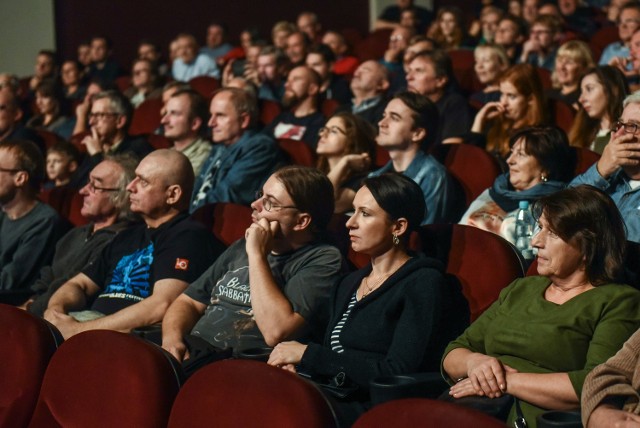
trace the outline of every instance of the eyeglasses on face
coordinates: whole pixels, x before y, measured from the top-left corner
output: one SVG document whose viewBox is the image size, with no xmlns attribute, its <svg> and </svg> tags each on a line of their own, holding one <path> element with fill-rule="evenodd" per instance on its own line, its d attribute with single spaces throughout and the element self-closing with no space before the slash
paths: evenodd
<svg viewBox="0 0 640 428">
<path fill-rule="evenodd" d="M 295 206 L 291 205 L 280 205 L 273 203 L 271 199 L 267 197 L 265 197 L 263 191 L 256 191 L 255 196 L 256 200 L 260 198 L 263 208 L 267 211 L 271 211 L 274 209 L 276 210 L 288 208 L 293 209 L 299 209 Z"/>
<path fill-rule="evenodd" d="M 640 129 L 640 125 L 639 125 L 635 123 L 624 123 L 623 121 L 619 120 L 614 123 L 612 130 L 613 132 L 617 132 L 621 127 L 624 131 L 624 133 L 635 135 L 636 135 L 639 129 Z"/>
<path fill-rule="evenodd" d="M 10 168 L 6 168 L 0 167 L 0 172 L 4 172 L 14 174 L 21 171 L 24 171 L 24 169 Z"/>
<path fill-rule="evenodd" d="M 121 190 L 117 188 L 112 188 L 102 187 L 96 186 L 95 181 L 92 180 L 87 183 L 87 187 L 90 192 L 96 194 L 94 193 L 103 192 L 113 192 Z"/>
<path fill-rule="evenodd" d="M 330 132 L 328 133 L 332 135 L 337 135 L 341 134 L 346 135 L 346 132 L 336 126 L 331 126 L 333 127 L 321 127 L 318 132 L 318 135 L 321 136 L 326 132 Z"/>
</svg>

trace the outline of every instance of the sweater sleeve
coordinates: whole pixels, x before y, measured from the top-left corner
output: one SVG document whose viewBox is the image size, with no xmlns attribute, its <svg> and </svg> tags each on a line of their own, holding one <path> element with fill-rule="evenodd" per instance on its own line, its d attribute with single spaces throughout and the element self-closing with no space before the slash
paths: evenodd
<svg viewBox="0 0 640 428">
<path fill-rule="evenodd" d="M 609 401 L 613 398 L 622 398 L 626 409 L 637 414 L 640 412 L 640 395 L 637 389 L 637 385 L 633 386 L 633 381 L 638 379 L 640 347 L 640 329 L 623 345 L 623 347 L 617 354 L 604 363 L 595 368 L 587 377 L 585 381 L 582 396 L 582 419 L 585 427 L 592 412 L 605 401 Z"/>
<path fill-rule="evenodd" d="M 424 358 L 425 350 L 438 328 L 437 321 L 440 317 L 440 310 L 442 306 L 444 279 L 439 273 L 425 277 L 425 271 L 421 271 L 421 281 L 415 281 L 403 288 L 402 311 L 394 324 L 393 336 L 386 354 L 345 347 L 344 352 L 340 353 L 335 352 L 328 347 L 317 344 L 310 344 L 304 354 L 302 360 L 302 365 L 317 374 L 331 376 L 343 372 L 352 380 L 359 385 L 366 388 L 371 380 L 377 376 L 409 373 L 418 369 Z M 368 317 L 384 317 L 381 313 L 369 313 Z"/>
</svg>

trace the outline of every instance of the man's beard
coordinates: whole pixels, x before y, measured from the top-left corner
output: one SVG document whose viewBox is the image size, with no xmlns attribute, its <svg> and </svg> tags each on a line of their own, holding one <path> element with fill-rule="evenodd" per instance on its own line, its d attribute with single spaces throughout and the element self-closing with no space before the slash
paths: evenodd
<svg viewBox="0 0 640 428">
<path fill-rule="evenodd" d="M 294 92 L 286 91 L 285 91 L 284 95 L 283 95 L 281 103 L 282 105 L 285 109 L 289 109 L 296 106 L 302 101 Z"/>
</svg>

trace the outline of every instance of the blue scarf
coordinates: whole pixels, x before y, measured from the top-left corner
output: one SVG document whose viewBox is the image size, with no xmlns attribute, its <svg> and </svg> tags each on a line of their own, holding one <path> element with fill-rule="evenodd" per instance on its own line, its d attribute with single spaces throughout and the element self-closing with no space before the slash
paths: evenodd
<svg viewBox="0 0 640 428">
<path fill-rule="evenodd" d="M 515 190 L 512 186 L 509 180 L 509 174 L 508 172 L 497 177 L 489 191 L 491 197 L 501 209 L 508 213 L 517 209 L 521 200 L 526 200 L 531 203 L 536 200 L 542 197 L 556 192 L 565 188 L 567 184 L 560 181 L 552 181 L 542 182 L 528 189 L 519 191 Z"/>
</svg>

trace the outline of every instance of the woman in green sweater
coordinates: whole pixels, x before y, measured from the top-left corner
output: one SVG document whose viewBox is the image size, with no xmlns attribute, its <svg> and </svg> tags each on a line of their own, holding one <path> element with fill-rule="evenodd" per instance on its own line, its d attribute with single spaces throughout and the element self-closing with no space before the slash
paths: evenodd
<svg viewBox="0 0 640 428">
<path fill-rule="evenodd" d="M 501 292 L 499 299 L 458 338 L 446 348 L 442 365 L 443 374 L 453 385 L 449 393 L 454 397 L 481 396 L 496 398 L 506 394 L 514 395 L 522 410 L 518 416 L 514 406 L 508 419 L 512 422 L 518 417 L 524 417 L 530 427 L 535 425 L 535 417 L 545 409 L 577 409 L 584 379 L 590 370 L 613 355 L 640 325 L 640 292 L 628 286 L 614 283 L 620 279 L 624 257 L 625 235 L 622 219 L 612 200 L 599 190 L 588 186 L 578 186 L 541 198 L 533 207 L 540 229 L 531 241 L 538 252 L 538 276 L 517 280 Z"/>
</svg>

